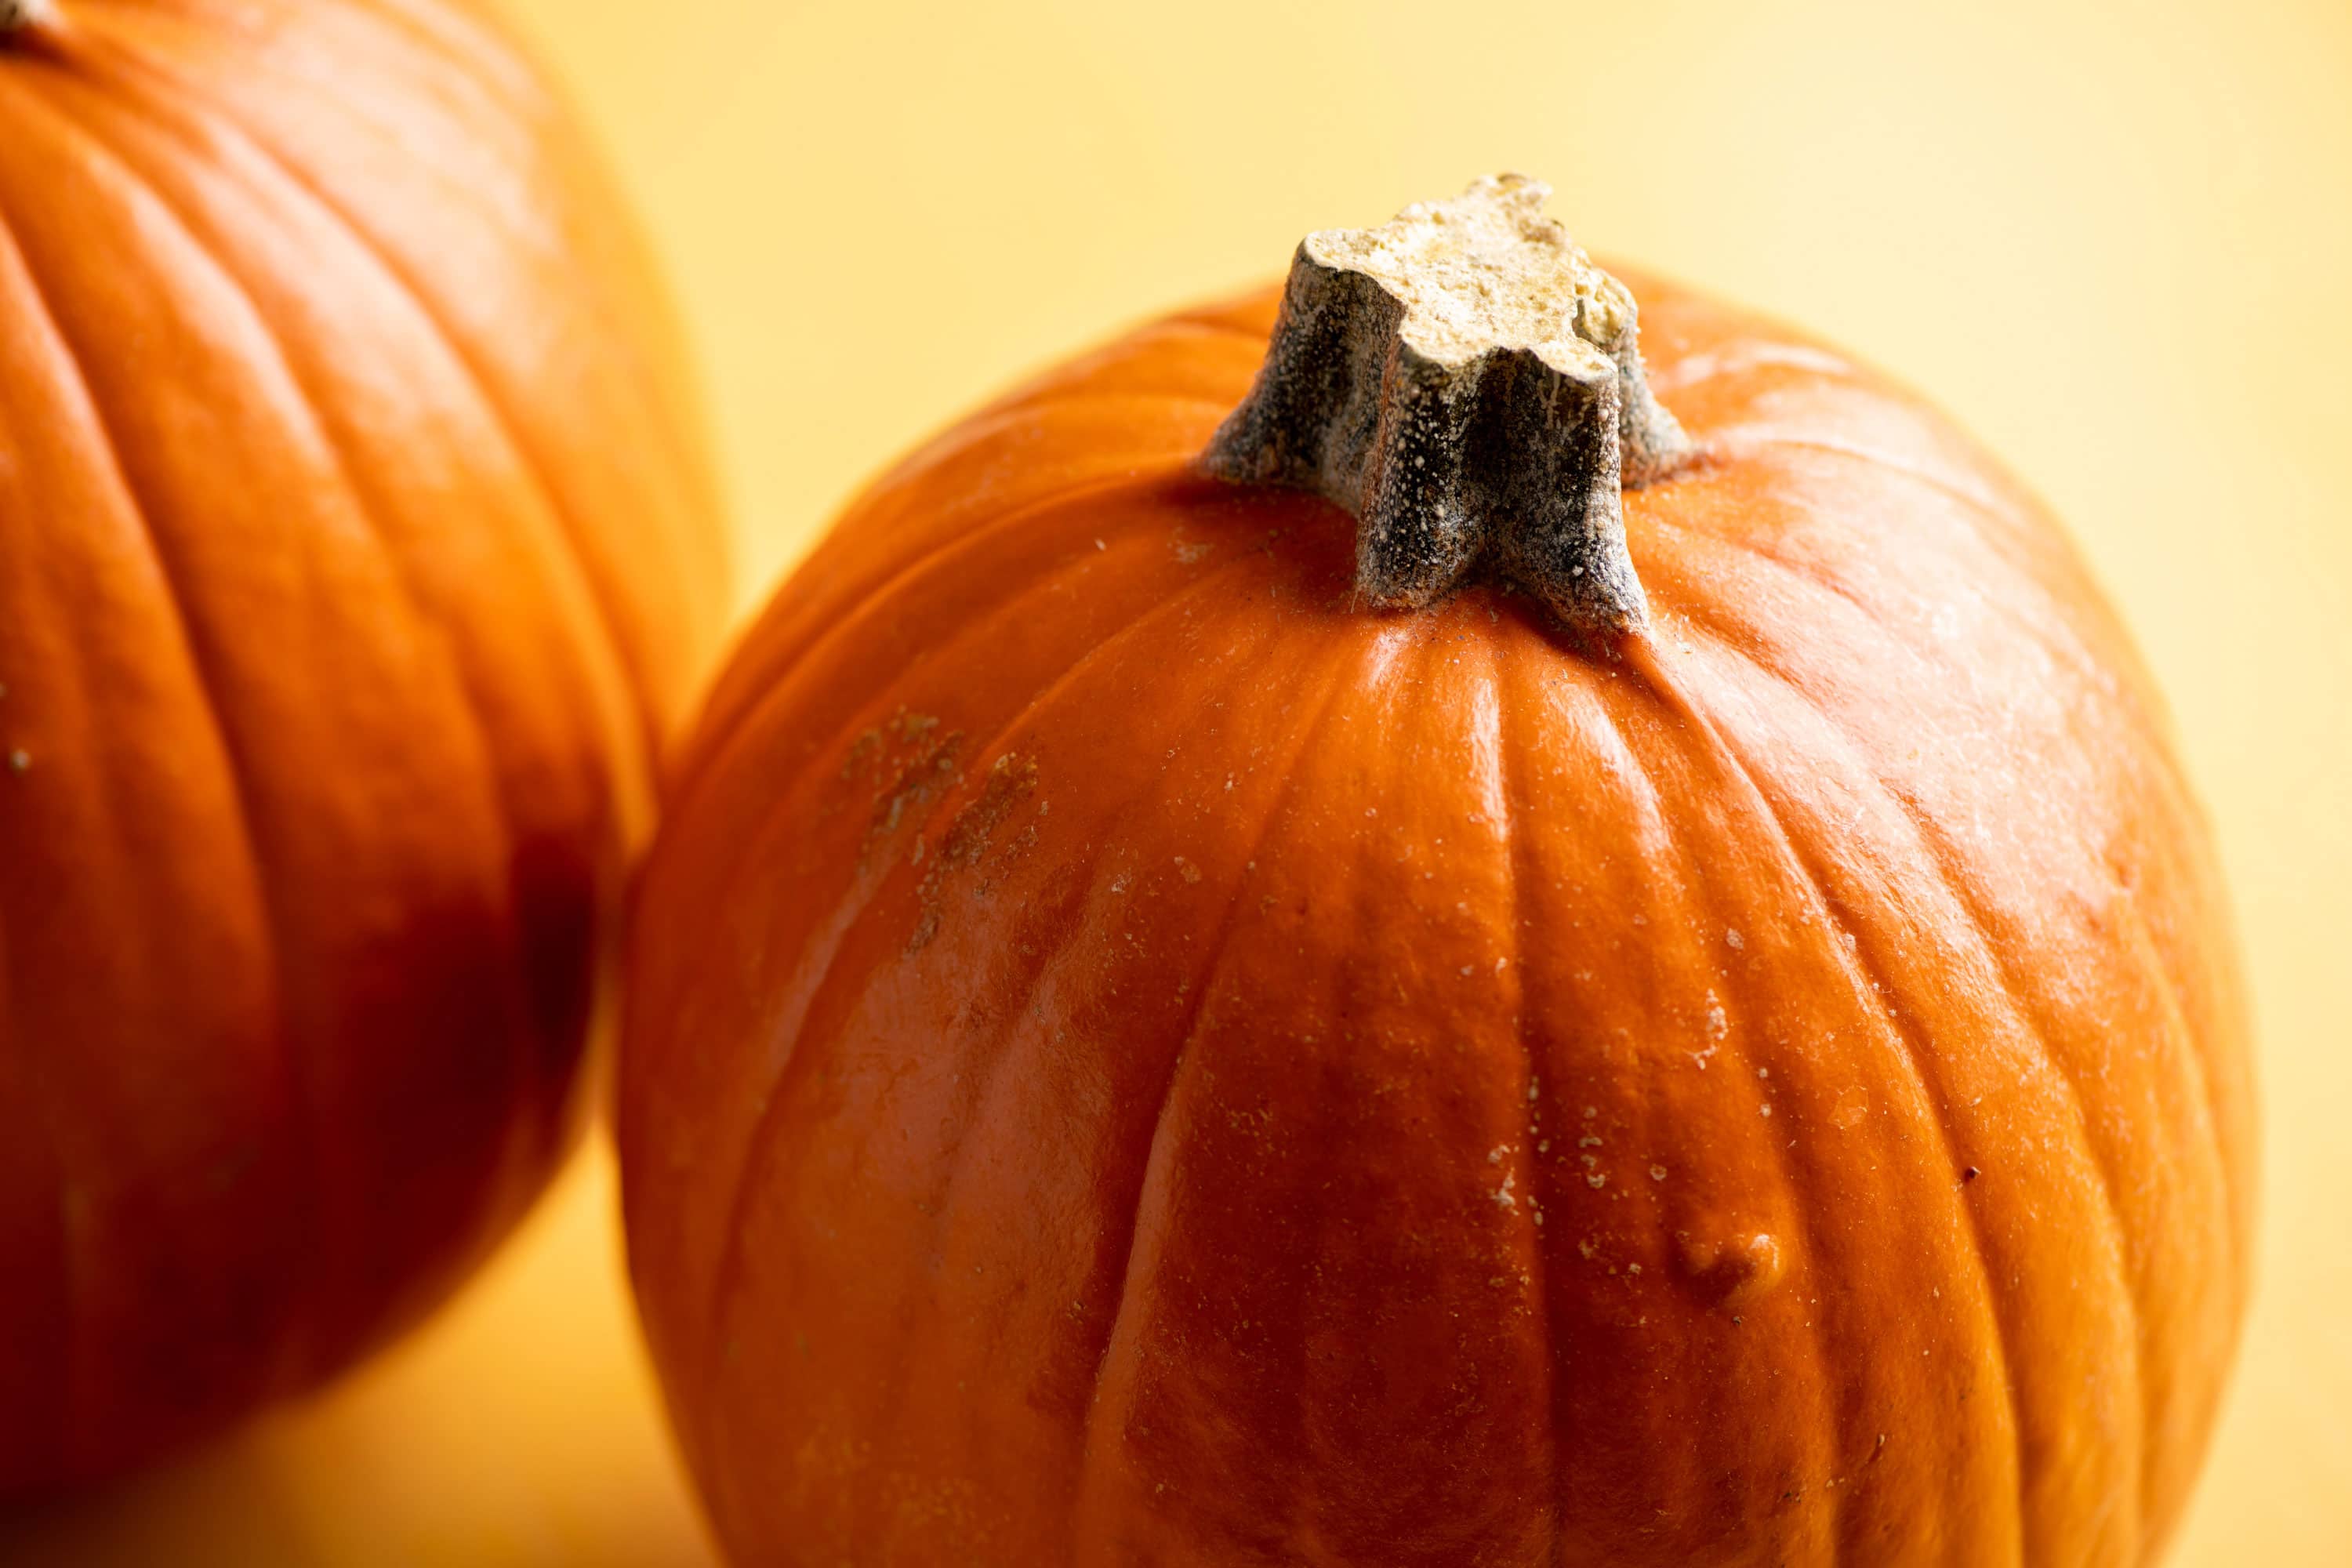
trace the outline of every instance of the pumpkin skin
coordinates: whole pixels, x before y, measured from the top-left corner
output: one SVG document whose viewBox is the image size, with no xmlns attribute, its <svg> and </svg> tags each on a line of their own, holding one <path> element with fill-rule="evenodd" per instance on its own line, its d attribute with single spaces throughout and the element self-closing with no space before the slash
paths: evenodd
<svg viewBox="0 0 2352 1568">
<path fill-rule="evenodd" d="M 436 0 L 61 0 L 45 21 L 0 40 L 0 1496 L 83 1481 L 196 1436 L 329 1374 L 423 1314 L 513 1225 L 566 1148 L 632 855 L 651 834 L 656 765 L 724 611 L 720 522 L 667 318 L 633 232 L 549 88 L 472 6 Z"/>
<path fill-rule="evenodd" d="M 856 503 L 749 634 L 703 720 L 637 908 L 619 1123 L 633 1277 L 676 1426 L 721 1537 L 742 1564 L 2128 1564 L 2156 1558 L 2199 1467 L 2244 1305 L 2255 1148 L 2243 1005 L 2215 860 L 2141 664 L 2053 521 L 1928 405 L 1816 342 L 1661 281 L 1622 272 L 1639 298 L 1651 383 L 1705 451 L 1695 467 L 1624 496 L 1625 527 L 1655 626 L 1612 646 L 1567 638 L 1522 595 L 1475 585 L 1425 611 L 1371 613 L 1352 599 L 1353 519 L 1313 495 L 1209 481 L 1192 462 L 1260 364 L 1276 296 L 1169 319 L 1050 374 L 925 446 Z"/>
</svg>

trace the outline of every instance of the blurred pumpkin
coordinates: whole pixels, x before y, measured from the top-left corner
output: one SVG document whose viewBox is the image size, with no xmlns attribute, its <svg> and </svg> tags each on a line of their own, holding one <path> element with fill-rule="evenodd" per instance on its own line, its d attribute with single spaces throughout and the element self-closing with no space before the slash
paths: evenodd
<svg viewBox="0 0 2352 1568">
<path fill-rule="evenodd" d="M 2254 1151 L 2244 1009 L 2214 858 L 2143 668 L 2053 521 L 1932 408 L 1828 347 L 1657 279 L 1627 292 L 1540 215 L 1542 187 L 1503 177 L 1370 231 L 1311 236 L 1284 293 L 1172 317 L 1052 373 L 922 447 L 856 503 L 751 631 L 706 714 L 639 903 L 621 1070 L 625 1206 L 635 1280 L 677 1428 L 721 1534 L 741 1563 L 2128 1564 L 2154 1558 L 2198 1468 L 2244 1305 Z"/>
<path fill-rule="evenodd" d="M 635 237 L 549 87 L 473 6 L 446 0 L 14 0 L 0 15 L 0 1496 L 91 1479 L 327 1376 L 430 1308 L 519 1217 L 563 1150 L 630 855 L 650 835 L 656 760 L 722 611 L 719 522 L 665 315 Z"/>
</svg>

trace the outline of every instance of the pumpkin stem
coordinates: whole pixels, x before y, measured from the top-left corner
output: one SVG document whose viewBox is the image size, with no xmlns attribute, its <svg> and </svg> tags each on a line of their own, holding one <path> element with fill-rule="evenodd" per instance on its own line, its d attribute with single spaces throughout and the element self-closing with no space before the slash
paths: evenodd
<svg viewBox="0 0 2352 1568">
<path fill-rule="evenodd" d="M 54 0 L 0 0 L 0 37 L 42 25 L 51 18 Z"/>
<path fill-rule="evenodd" d="M 1676 420 L 1649 394 L 1638 349 L 1636 303 L 1622 284 L 1598 268 L 1541 209 L 1550 187 L 1518 174 L 1483 177 L 1457 199 L 1414 205 L 1380 228 L 1314 232 L 1297 251 L 1265 362 L 1250 394 L 1217 430 L 1201 460 L 1220 479 L 1312 489 L 1359 518 L 1357 588 L 1384 608 L 1426 605 L 1482 566 L 1530 589 L 1576 629 L 1634 631 L 1647 625 L 1647 603 L 1626 547 L 1620 490 L 1668 475 L 1693 449 Z"/>
</svg>

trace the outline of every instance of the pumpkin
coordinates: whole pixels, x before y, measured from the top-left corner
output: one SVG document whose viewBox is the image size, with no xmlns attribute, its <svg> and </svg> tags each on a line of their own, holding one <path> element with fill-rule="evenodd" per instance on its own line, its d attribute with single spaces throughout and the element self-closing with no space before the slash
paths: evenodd
<svg viewBox="0 0 2352 1568">
<path fill-rule="evenodd" d="M 1375 229 L 1310 236 L 1283 291 L 1172 316 L 1062 367 L 931 440 L 856 500 L 750 632 L 706 711 L 641 893 L 622 1049 L 620 1127 L 632 1273 L 676 1427 L 721 1537 L 743 1564 L 2132 1564 L 2155 1558 L 2198 1470 L 2244 1305 L 2254 1151 L 2244 1009 L 2215 858 L 2146 671 L 2053 521 L 1931 406 L 1827 346 L 1655 278 L 1602 273 L 1541 214 L 1542 186 L 1500 177 Z"/>
<path fill-rule="evenodd" d="M 329 1375 L 422 1314 L 516 1221 L 566 1146 L 632 852 L 651 836 L 656 767 L 723 609 L 719 522 L 667 320 L 635 237 L 550 88 L 471 5 L 435 0 L 18 0 L 0 6 L 0 1495 L 81 1482 L 183 1442 Z"/>
</svg>

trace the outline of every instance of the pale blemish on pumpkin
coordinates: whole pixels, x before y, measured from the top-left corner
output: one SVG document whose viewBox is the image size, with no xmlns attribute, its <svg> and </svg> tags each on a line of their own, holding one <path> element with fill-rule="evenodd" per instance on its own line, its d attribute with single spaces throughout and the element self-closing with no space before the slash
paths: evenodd
<svg viewBox="0 0 2352 1568">
<path fill-rule="evenodd" d="M 918 952 L 937 935 L 949 881 L 960 874 L 980 868 L 997 832 L 1019 805 L 1034 795 L 1039 773 L 1035 760 L 1008 752 L 999 755 L 980 792 L 959 810 L 950 822 L 930 867 L 917 889 L 920 912 L 907 951 Z M 998 867 L 1025 852 L 1036 841 L 1037 828 L 1034 818 L 1005 845 L 997 858 Z M 985 898 L 992 885 L 988 877 L 976 877 L 971 889 L 975 898 Z"/>
<path fill-rule="evenodd" d="M 10 772 L 21 775 L 29 772 L 32 763 L 32 757 L 27 750 L 20 748 L 11 750 L 7 759 Z"/>
<path fill-rule="evenodd" d="M 875 791 L 863 857 L 912 815 L 916 816 L 954 782 L 956 764 L 966 737 L 961 731 L 941 732 L 941 720 L 901 707 L 890 720 L 858 735 L 845 755 L 840 777 L 853 784 L 863 777 L 871 782 Z"/>
</svg>

